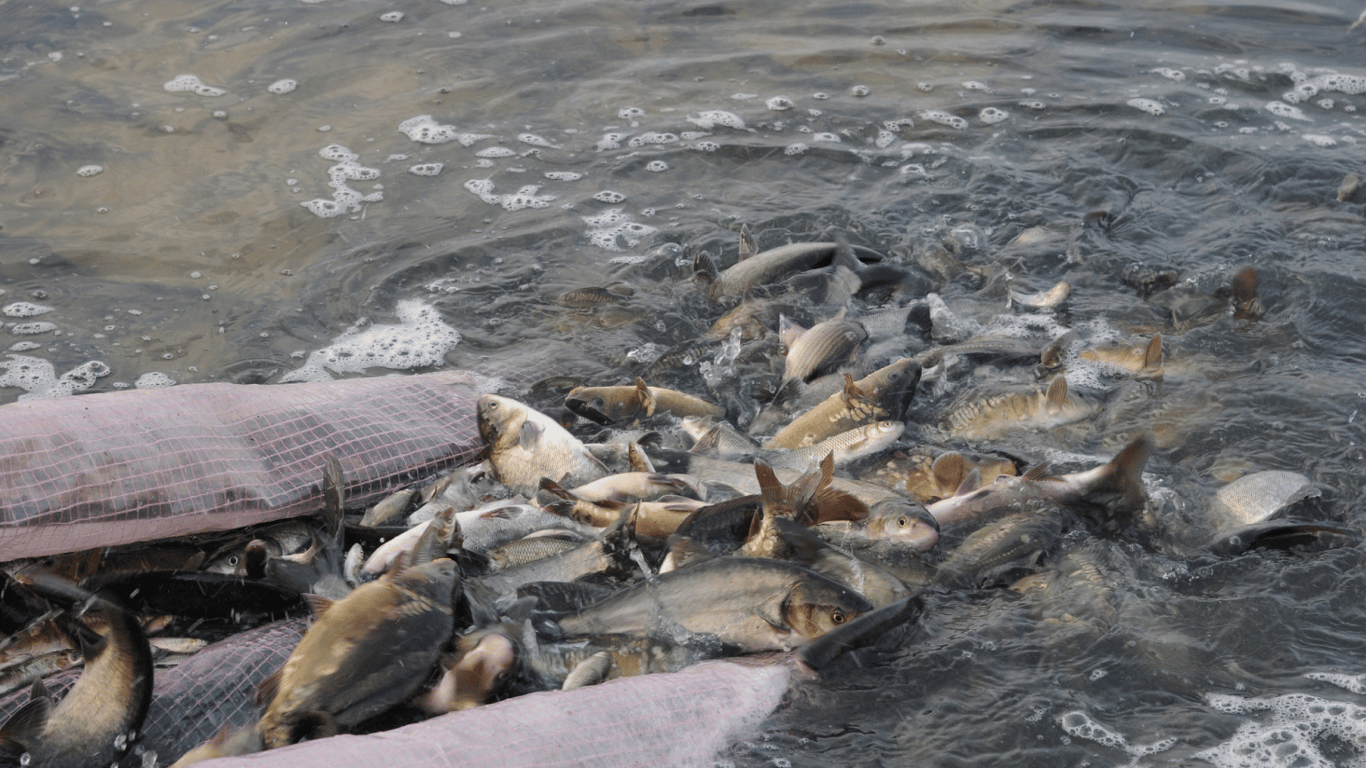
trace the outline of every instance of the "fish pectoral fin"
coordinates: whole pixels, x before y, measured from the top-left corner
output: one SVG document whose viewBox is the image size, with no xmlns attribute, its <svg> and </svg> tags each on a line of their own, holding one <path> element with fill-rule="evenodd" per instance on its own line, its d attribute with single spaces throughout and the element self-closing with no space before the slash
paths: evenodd
<svg viewBox="0 0 1366 768">
<path fill-rule="evenodd" d="M 543 427 L 529 420 L 524 420 L 519 430 L 519 446 L 524 450 L 533 451 L 539 442 L 544 431 Z"/>
<path fill-rule="evenodd" d="M 331 608 L 335 601 L 319 595 L 311 593 L 306 593 L 302 596 L 315 620 L 320 618 Z"/>
<path fill-rule="evenodd" d="M 108 645 L 108 639 L 92 629 L 79 619 L 65 613 L 64 618 L 58 617 L 58 625 L 70 638 L 80 651 L 83 658 L 88 662 L 99 656 Z"/>
<path fill-rule="evenodd" d="M 952 496 L 960 496 L 969 494 L 979 489 L 982 485 L 982 480 L 980 470 L 974 466 L 961 481 L 957 486 Z"/>
<path fill-rule="evenodd" d="M 17 763 L 20 757 L 34 747 L 45 729 L 53 706 L 52 698 L 39 680 L 35 680 L 29 701 L 12 715 L 0 728 L 0 759 Z"/>
<path fill-rule="evenodd" d="M 776 630 L 785 633 L 790 631 L 785 619 L 787 596 L 783 594 L 778 594 L 759 604 L 754 610 L 754 614 Z"/>
<path fill-rule="evenodd" d="M 1060 414 L 1068 398 L 1067 382 L 1064 376 L 1058 374 L 1050 383 L 1045 395 L 1045 410 L 1048 416 L 1056 416 Z"/>
<path fill-rule="evenodd" d="M 1047 462 L 1043 462 L 1032 467 L 1020 477 L 1027 481 L 1040 481 L 1047 480 L 1053 477 L 1051 469 Z"/>
<path fill-rule="evenodd" d="M 1158 332 L 1150 341 L 1146 348 L 1144 357 L 1143 368 L 1146 371 L 1156 370 L 1162 367 L 1163 356 L 1162 337 Z"/>
<path fill-rule="evenodd" d="M 637 377 L 635 381 L 636 392 L 639 402 L 639 406 L 644 412 L 645 416 L 653 416 L 657 407 L 657 401 L 655 395 L 645 383 L 642 378 Z"/>
<path fill-rule="evenodd" d="M 258 684 L 255 697 L 255 702 L 257 706 L 264 707 L 268 706 L 274 699 L 277 695 L 283 672 L 283 667 L 263 680 Z"/>
<path fill-rule="evenodd" d="M 949 451 L 938 456 L 931 465 L 931 471 L 937 488 L 941 491 L 959 488 L 963 482 L 967 473 L 965 456 L 955 451 Z"/>
</svg>

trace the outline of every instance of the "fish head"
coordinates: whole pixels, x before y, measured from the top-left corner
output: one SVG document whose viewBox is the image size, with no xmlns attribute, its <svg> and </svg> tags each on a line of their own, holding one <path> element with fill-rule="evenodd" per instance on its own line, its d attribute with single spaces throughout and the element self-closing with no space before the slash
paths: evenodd
<svg viewBox="0 0 1366 768">
<path fill-rule="evenodd" d="M 514 400 L 491 394 L 483 394 L 478 398 L 476 412 L 478 429 L 482 439 L 488 446 L 496 446 L 506 442 L 513 436 L 517 435 L 521 422 L 525 420 L 524 408 Z"/>
<path fill-rule="evenodd" d="M 869 537 L 899 542 L 922 551 L 930 549 L 938 541 L 940 533 L 939 524 L 923 505 L 907 499 L 889 499 L 873 506 L 864 529 Z"/>
<path fill-rule="evenodd" d="M 910 358 L 901 358 L 875 372 L 863 380 L 865 394 L 885 408 L 887 418 L 899 420 L 903 415 L 913 396 L 922 374 L 922 368 L 920 363 Z"/>
<path fill-rule="evenodd" d="M 458 638 L 456 651 L 448 665 L 448 671 L 454 680 L 454 690 L 450 710 L 473 708 L 487 702 L 501 690 L 513 675 L 519 656 L 517 643 L 502 632 L 491 629 L 485 629 Z"/>
<path fill-rule="evenodd" d="M 458 567 L 452 559 L 442 557 L 418 566 L 407 568 L 397 575 L 390 577 L 395 584 L 411 593 L 431 601 L 436 606 L 448 613 L 453 611 L 453 595 L 459 582 L 459 574 Z"/>
<path fill-rule="evenodd" d="M 626 387 L 578 387 L 565 396 L 565 406 L 579 416 L 601 424 L 617 423 L 631 419 L 640 406 L 640 399 L 636 390 Z"/>
<path fill-rule="evenodd" d="M 823 577 L 812 574 L 812 578 L 799 579 L 790 590 L 783 607 L 783 616 L 787 625 L 797 635 L 808 640 L 818 637 L 842 625 L 873 608 L 868 600 L 854 591 Z"/>
</svg>

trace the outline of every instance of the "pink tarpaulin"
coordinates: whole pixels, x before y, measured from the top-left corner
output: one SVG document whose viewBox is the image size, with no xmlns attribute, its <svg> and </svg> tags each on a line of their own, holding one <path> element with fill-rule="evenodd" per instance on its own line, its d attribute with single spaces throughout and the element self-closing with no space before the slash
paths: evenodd
<svg viewBox="0 0 1366 768">
<path fill-rule="evenodd" d="M 240 527 L 317 512 L 321 505 L 321 480 L 325 454 L 337 455 L 347 484 L 348 506 L 360 505 L 418 477 L 470 460 L 479 450 L 472 377 L 462 371 L 418 375 L 352 379 L 321 383 L 278 385 L 198 384 L 24 402 L 0 406 L 0 562 Z"/>
</svg>

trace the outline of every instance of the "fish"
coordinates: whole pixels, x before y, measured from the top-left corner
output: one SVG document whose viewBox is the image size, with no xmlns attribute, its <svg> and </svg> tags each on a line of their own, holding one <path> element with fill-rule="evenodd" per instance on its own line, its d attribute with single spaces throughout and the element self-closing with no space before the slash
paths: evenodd
<svg viewBox="0 0 1366 768">
<path fill-rule="evenodd" d="M 867 331 L 857 322 L 844 319 L 845 313 L 842 309 L 836 317 L 818 324 L 803 332 L 787 345 L 783 378 L 774 396 L 774 402 L 785 402 L 798 394 L 801 385 L 820 373 L 827 371 L 843 363 L 851 362 L 856 356 L 859 345 L 867 338 Z"/>
<path fill-rule="evenodd" d="M 752 464 L 714 459 L 675 449 L 657 448 L 651 450 L 651 459 L 664 471 L 674 471 L 705 479 L 705 483 L 711 486 L 724 486 L 743 496 L 759 494 L 760 488 L 755 476 Z M 902 498 L 899 493 L 881 485 L 843 477 L 833 477 L 829 483 L 830 488 L 852 497 L 865 506 L 871 506 L 885 499 Z M 774 467 L 773 471 L 780 481 L 790 484 L 801 472 L 782 467 Z M 823 499 L 818 496 L 818 507 Z"/>
<path fill-rule="evenodd" d="M 760 487 L 761 502 L 759 515 L 753 517 L 748 535 L 738 554 L 750 557 L 775 557 L 778 549 L 787 549 L 776 526 L 778 519 L 790 520 L 805 526 L 815 523 L 816 511 L 814 507 L 815 496 L 823 481 L 829 483 L 829 476 L 823 478 L 820 469 L 808 471 L 789 484 L 785 484 L 778 480 L 770 466 L 760 458 L 754 461 L 755 474 Z"/>
<path fill-rule="evenodd" d="M 847 375 L 844 388 L 793 420 L 761 445 L 765 448 L 796 448 L 810 446 L 835 435 L 877 420 L 900 420 L 913 396 L 921 374 L 921 365 L 910 358 L 901 358 L 856 381 Z"/>
<path fill-rule="evenodd" d="M 394 492 L 371 507 L 361 519 L 360 525 L 370 527 L 380 525 L 408 512 L 418 495 L 418 490 L 414 488 L 408 488 Z"/>
<path fill-rule="evenodd" d="M 796 654 L 800 665 L 808 671 L 818 672 L 826 668 L 848 652 L 877 643 L 889 632 L 907 624 L 920 615 L 924 609 L 924 600 L 917 594 L 869 612 L 809 643 L 798 649 Z"/>
<path fill-rule="evenodd" d="M 559 581 L 568 582 L 597 573 L 610 578 L 628 578 L 638 572 L 639 566 L 631 556 L 638 548 L 635 539 L 635 522 L 628 510 L 619 515 L 618 521 L 597 535 L 561 553 L 488 574 L 469 580 L 469 590 L 489 604 L 500 597 L 514 595 L 519 587 L 532 582 Z"/>
<path fill-rule="evenodd" d="M 1008 288 L 1007 295 L 1007 308 L 1017 305 L 1043 309 L 1053 309 L 1060 305 L 1070 294 L 1071 284 L 1065 281 L 1060 281 L 1048 290 L 1030 294 L 1017 291 L 1012 287 Z"/>
<path fill-rule="evenodd" d="M 1148 499 L 1140 476 L 1153 450 L 1152 438 L 1141 435 L 1126 445 L 1110 462 L 1092 469 L 1058 476 L 1051 476 L 1046 464 L 1037 465 L 1021 476 L 1000 475 L 992 484 L 930 504 L 927 509 L 941 525 L 956 524 L 1002 510 L 1017 509 L 1034 501 L 1060 505 L 1084 505 L 1095 512 L 1096 521 L 1107 531 L 1128 529 Z"/>
<path fill-rule="evenodd" d="M 1249 526 L 1266 522 L 1294 504 L 1307 499 L 1321 497 L 1321 487 L 1301 473 L 1282 470 L 1270 470 L 1245 475 L 1220 488 L 1208 506 L 1207 515 L 1216 528 L 1230 528 L 1240 526 Z"/>
<path fill-rule="evenodd" d="M 849 588 L 802 567 L 779 561 L 756 558 L 724 557 L 703 561 L 627 588 L 587 609 L 558 619 L 556 625 L 566 638 L 598 634 L 641 634 L 681 628 L 686 633 L 710 635 L 744 653 L 793 649 L 872 609 L 869 601 Z"/>
<path fill-rule="evenodd" d="M 345 730 L 411 697 L 429 676 L 454 629 L 453 594 L 458 582 L 457 566 L 451 559 L 441 558 L 425 564 L 391 571 L 378 581 L 361 585 L 340 601 L 314 601 L 317 618 L 279 672 L 262 687 L 262 699 L 269 702 L 257 726 L 266 750 Z"/>
<path fill-rule="evenodd" d="M 947 430 L 956 437 L 971 439 L 988 439 L 1002 436 L 1016 429 L 1048 429 L 1082 420 L 1099 412 L 1099 405 L 1089 399 L 1070 392 L 1064 376 L 1056 375 L 1044 392 L 1035 389 L 1000 393 L 980 399 L 966 401 L 951 412 L 946 422 Z"/>
<path fill-rule="evenodd" d="M 772 523 L 781 546 L 766 556 L 779 558 L 797 563 L 850 588 L 864 597 L 877 609 L 910 596 L 910 590 L 900 579 L 872 562 L 864 561 L 847 551 L 834 546 L 820 537 L 816 532 L 795 520 L 784 518 L 775 518 Z"/>
<path fill-rule="evenodd" d="M 78 602 L 78 608 L 64 615 L 63 628 L 69 633 L 84 659 L 84 669 L 76 684 L 54 706 L 40 682 L 35 681 L 31 700 L 0 726 L 0 761 L 13 760 L 14 764 L 34 768 L 101 768 L 119 759 L 131 746 L 148 712 L 152 697 L 153 661 L 146 634 L 134 615 L 117 602 L 45 574 L 29 571 L 27 581 L 41 592 Z M 86 617 L 97 617 L 109 627 L 104 636 L 84 624 Z"/>
<path fill-rule="evenodd" d="M 769 332 L 769 328 L 780 321 L 781 310 L 785 305 L 774 299 L 750 299 L 741 303 L 718 318 L 708 329 L 702 338 L 719 341 L 734 338 L 740 341 L 751 341 L 765 338 Z"/>
<path fill-rule="evenodd" d="M 1019 567 L 1033 568 L 1062 534 L 1062 524 L 1058 517 L 1045 511 L 1029 510 L 1009 515 L 991 522 L 971 534 L 938 567 L 934 576 L 935 584 L 947 588 L 980 588 L 1014 574 Z"/>
<path fill-rule="evenodd" d="M 874 481 L 910 495 L 921 502 L 928 503 L 956 495 L 962 490 L 964 481 L 976 470 L 975 480 L 982 485 L 990 485 L 999 475 L 1016 475 L 1015 462 L 1005 458 L 980 454 L 967 454 L 957 451 L 946 451 L 935 456 L 923 451 L 904 452 L 898 451 L 881 464 L 874 466 L 865 476 Z"/>
<path fill-rule="evenodd" d="M 666 414 L 681 417 L 691 416 L 720 418 L 725 416 L 725 408 L 697 397 L 671 389 L 647 386 L 642 378 L 637 377 L 634 386 L 594 387 L 578 387 L 566 395 L 565 403 L 568 408 L 580 416 L 602 424 L 628 424 L 656 414 Z"/>
<path fill-rule="evenodd" d="M 774 465 L 803 470 L 819 461 L 826 456 L 832 456 L 835 466 L 841 466 L 876 453 L 895 443 L 905 431 L 905 423 L 900 421 L 883 420 L 854 428 L 828 438 L 812 446 L 765 452 L 764 457 Z"/>
<path fill-rule="evenodd" d="M 853 521 L 831 521 L 818 524 L 817 530 L 828 539 L 838 544 L 846 544 L 852 539 L 892 542 L 922 551 L 930 550 L 939 540 L 940 524 L 922 504 L 907 498 L 889 498 L 873 505 L 865 518 Z"/>
<path fill-rule="evenodd" d="M 1083 359 L 1101 363 L 1113 369 L 1139 375 L 1143 378 L 1158 379 L 1162 378 L 1163 364 L 1162 334 L 1155 334 L 1146 344 L 1135 346 L 1117 344 L 1093 347 L 1082 351 L 1078 356 Z"/>
<path fill-rule="evenodd" d="M 720 273 L 708 288 L 707 295 L 713 302 L 740 296 L 756 286 L 776 282 L 790 275 L 830 263 L 839 249 L 839 242 L 811 242 L 790 244 L 760 252 L 749 258 L 740 261 Z M 871 256 L 875 260 L 881 260 L 881 255 L 867 248 L 854 247 L 856 254 Z"/>
<path fill-rule="evenodd" d="M 746 457 L 755 454 L 760 448 L 759 443 L 726 422 L 714 422 L 709 419 L 682 419 L 681 426 L 695 441 L 689 451 L 712 457 L 725 458 Z"/>
<path fill-rule="evenodd" d="M 1343 179 L 1338 188 L 1336 194 L 1336 198 L 1337 202 L 1349 202 L 1353 198 L 1360 186 L 1361 180 L 1358 174 L 1354 173 L 1348 173 Z M 1360 18 L 1353 26 L 1360 23 Z M 1366 17 L 1365 13 L 1362 17 Z"/>
<path fill-rule="evenodd" d="M 542 477 L 548 477 L 562 484 L 576 485 L 590 482 L 608 474 L 606 467 L 588 451 L 584 444 L 549 417 L 515 400 L 491 394 L 483 394 L 477 400 L 477 419 L 479 431 L 488 449 L 489 460 L 495 477 L 505 485 L 521 493 L 534 494 Z"/>
</svg>

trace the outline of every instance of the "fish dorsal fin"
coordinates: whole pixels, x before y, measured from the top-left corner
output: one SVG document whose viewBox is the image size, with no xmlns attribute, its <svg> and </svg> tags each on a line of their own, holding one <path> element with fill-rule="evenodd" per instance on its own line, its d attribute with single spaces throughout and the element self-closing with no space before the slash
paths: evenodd
<svg viewBox="0 0 1366 768">
<path fill-rule="evenodd" d="M 270 704 L 274 699 L 278 692 L 284 670 L 283 667 L 260 682 L 256 691 L 255 702 L 257 706 L 264 707 Z"/>
<path fill-rule="evenodd" d="M 639 402 L 639 407 L 643 411 L 645 416 L 653 416 L 657 405 L 657 401 L 653 392 L 645 383 L 642 378 L 637 377 L 635 381 L 635 389 Z"/>
<path fill-rule="evenodd" d="M 719 270 L 716 265 L 714 257 L 707 250 L 697 251 L 693 258 L 693 263 L 694 277 L 706 284 L 714 283 L 719 275 Z"/>
<path fill-rule="evenodd" d="M 488 520 L 503 519 L 513 519 L 520 515 L 520 510 L 514 506 L 509 505 L 499 507 L 486 511 L 479 515 L 480 519 Z M 556 487 L 560 487 L 548 478 L 543 478 L 543 483 L 547 482 Z"/>
<path fill-rule="evenodd" d="M 18 765 L 21 755 L 35 748 L 47 725 L 53 706 L 52 698 L 39 679 L 35 679 L 29 701 L 15 712 L 0 728 L 0 757 L 12 758 Z"/>
<path fill-rule="evenodd" d="M 453 519 L 443 520 L 439 512 L 422 532 L 417 541 L 409 551 L 409 564 L 413 566 L 425 564 L 446 555 L 446 548 L 445 536 L 449 531 L 449 524 Z M 447 507 L 453 512 L 453 508 Z"/>
<path fill-rule="evenodd" d="M 1141 436 L 1128 443 L 1105 467 L 1104 479 L 1099 486 L 1122 495 L 1130 502 L 1140 506 L 1147 497 L 1140 478 L 1153 449 L 1153 443 L 1150 437 Z"/>
<path fill-rule="evenodd" d="M 557 498 L 565 500 L 576 500 L 575 496 L 555 481 L 546 477 L 542 477 L 539 486 L 541 490 Z M 490 512 L 495 512 L 499 510 L 493 510 Z"/>
<path fill-rule="evenodd" d="M 317 594 L 310 593 L 306 593 L 302 596 L 315 620 L 320 618 L 331 608 L 335 601 Z"/>
<path fill-rule="evenodd" d="M 1042 462 L 1032 467 L 1021 476 L 1021 479 L 1028 481 L 1043 481 L 1051 479 L 1053 476 L 1050 466 L 1047 462 Z"/>
<path fill-rule="evenodd" d="M 931 465 L 931 472 L 937 487 L 941 493 L 946 489 L 957 489 L 963 481 L 967 472 L 966 458 L 961 453 L 954 451 L 949 451 L 938 456 Z"/>
<path fill-rule="evenodd" d="M 749 259 L 758 253 L 757 241 L 746 224 L 742 224 L 740 229 L 739 238 L 739 260 L 742 261 Z"/>
<path fill-rule="evenodd" d="M 766 507 L 772 504 L 778 504 L 782 502 L 785 490 L 785 486 L 779 481 L 770 465 L 761 458 L 755 458 L 754 463 L 755 474 L 759 485 L 762 504 Z"/>
<path fill-rule="evenodd" d="M 829 487 L 833 481 L 834 473 L 834 462 L 833 451 L 829 451 L 821 460 L 819 464 L 819 482 L 817 487 L 817 491 Z"/>
<path fill-rule="evenodd" d="M 399 580 L 409 568 L 411 554 L 407 551 L 401 551 L 393 558 L 388 569 L 384 576 L 391 581 Z"/>
<path fill-rule="evenodd" d="M 74 642 L 87 664 L 99 656 L 108 645 L 109 640 L 91 628 L 82 621 L 69 615 L 64 628 Z"/>
<path fill-rule="evenodd" d="M 843 520 L 856 521 L 865 519 L 870 513 L 868 506 L 856 497 L 844 491 L 828 486 L 818 492 L 814 501 L 814 512 L 812 516 L 812 524 Z"/>
<path fill-rule="evenodd" d="M 955 489 L 953 496 L 960 496 L 969 494 L 979 489 L 982 484 L 981 472 L 975 467 L 965 475 Z"/>
<path fill-rule="evenodd" d="M 700 455 L 713 454 L 717 452 L 719 448 L 721 429 L 719 423 L 707 429 L 695 442 L 689 451 Z"/>
<path fill-rule="evenodd" d="M 1163 359 L 1162 337 L 1160 333 L 1154 335 L 1147 346 L 1144 357 L 1143 369 L 1149 371 L 1161 368 Z"/>
<path fill-rule="evenodd" d="M 519 446 L 524 450 L 533 451 L 539 442 L 544 430 L 542 426 L 530 420 L 524 420 L 519 429 Z"/>
<path fill-rule="evenodd" d="M 844 373 L 845 382 L 844 387 L 841 393 L 841 398 L 847 407 L 852 407 L 864 398 L 864 392 L 856 383 L 851 374 Z"/>
<path fill-rule="evenodd" d="M 635 441 L 628 442 L 628 461 L 630 470 L 636 472 L 642 472 L 653 473 L 656 471 L 652 462 L 642 447 Z"/>
<path fill-rule="evenodd" d="M 1068 390 L 1065 376 L 1059 375 L 1054 377 L 1050 383 L 1045 395 L 1045 411 L 1050 416 L 1056 416 L 1060 414 L 1068 398 Z"/>
</svg>

